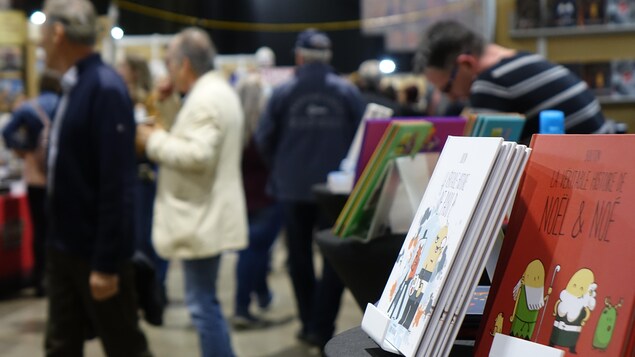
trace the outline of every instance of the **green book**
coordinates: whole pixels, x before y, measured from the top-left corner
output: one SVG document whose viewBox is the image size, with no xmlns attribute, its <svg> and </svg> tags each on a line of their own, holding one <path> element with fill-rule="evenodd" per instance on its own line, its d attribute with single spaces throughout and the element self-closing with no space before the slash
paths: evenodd
<svg viewBox="0 0 635 357">
<path fill-rule="evenodd" d="M 362 173 L 337 220 L 334 230 L 335 235 L 342 237 L 356 236 L 365 237 L 374 214 L 389 162 L 395 158 L 402 156 L 415 155 L 429 139 L 434 130 L 432 123 L 424 120 L 394 120 L 387 129 L 378 147 L 372 155 L 368 164 Z"/>
</svg>

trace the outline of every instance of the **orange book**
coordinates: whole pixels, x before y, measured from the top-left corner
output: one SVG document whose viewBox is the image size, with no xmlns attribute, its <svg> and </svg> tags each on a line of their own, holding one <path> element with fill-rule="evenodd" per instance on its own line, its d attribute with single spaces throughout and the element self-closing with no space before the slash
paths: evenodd
<svg viewBox="0 0 635 357">
<path fill-rule="evenodd" d="M 627 356 L 635 319 L 635 258 L 635 216 L 635 135 L 534 135 L 531 145 L 533 150 L 519 188 L 483 318 L 475 351 L 476 357 L 488 356 L 495 333 L 501 333 L 563 350 L 566 356 Z"/>
</svg>

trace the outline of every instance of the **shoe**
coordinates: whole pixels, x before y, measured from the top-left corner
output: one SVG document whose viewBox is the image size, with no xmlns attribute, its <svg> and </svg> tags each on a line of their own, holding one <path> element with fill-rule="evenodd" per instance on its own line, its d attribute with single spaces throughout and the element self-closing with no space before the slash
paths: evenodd
<svg viewBox="0 0 635 357">
<path fill-rule="evenodd" d="M 329 339 L 327 338 L 323 338 L 313 333 L 306 333 L 303 331 L 301 331 L 296 334 L 296 338 L 303 343 L 307 345 L 312 347 L 316 347 L 321 350 L 323 350 Z"/>
<path fill-rule="evenodd" d="M 248 330 L 259 329 L 267 327 L 271 324 L 265 319 L 258 318 L 248 313 L 249 314 L 237 314 L 230 318 L 230 322 L 234 329 L 239 330 Z"/>
<path fill-rule="evenodd" d="M 257 295 L 257 300 L 259 309 L 263 311 L 268 311 L 271 307 L 274 300 L 274 295 L 270 292 L 268 292 L 265 296 Z"/>
</svg>

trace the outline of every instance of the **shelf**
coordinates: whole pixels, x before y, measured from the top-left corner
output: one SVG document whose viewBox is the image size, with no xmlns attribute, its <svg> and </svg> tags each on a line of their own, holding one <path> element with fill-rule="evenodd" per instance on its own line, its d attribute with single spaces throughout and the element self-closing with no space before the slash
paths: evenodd
<svg viewBox="0 0 635 357">
<path fill-rule="evenodd" d="M 600 104 L 635 104 L 635 96 L 598 96 L 597 98 Z"/>
<path fill-rule="evenodd" d="M 553 27 L 543 28 L 521 29 L 512 29 L 509 36 L 513 39 L 524 39 L 546 37 L 563 37 L 580 36 L 616 34 L 635 33 L 635 24 L 603 24 L 601 25 L 573 26 L 567 27 Z"/>
</svg>

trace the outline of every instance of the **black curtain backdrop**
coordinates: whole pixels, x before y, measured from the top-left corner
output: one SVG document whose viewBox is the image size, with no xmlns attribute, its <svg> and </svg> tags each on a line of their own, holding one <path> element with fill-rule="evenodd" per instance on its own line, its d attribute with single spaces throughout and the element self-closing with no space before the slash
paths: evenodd
<svg viewBox="0 0 635 357">
<path fill-rule="evenodd" d="M 181 1 L 171 0 L 127 0 L 134 3 L 186 15 L 217 20 L 248 22 L 275 23 L 303 23 L 341 21 L 358 19 L 360 14 L 359 0 L 186 0 Z M 364 35 L 358 30 L 327 31 L 333 43 L 333 65 L 338 72 L 351 72 L 357 69 L 360 63 L 365 59 L 389 57 L 397 62 L 398 71 L 410 71 L 412 54 L 384 53 L 383 37 Z M 278 65 L 294 65 L 292 50 L 297 33 L 208 30 L 219 52 L 223 54 L 253 53 L 259 46 L 269 46 L 276 53 Z M 166 34 L 175 33 L 188 25 L 166 21 L 120 9 L 119 24 L 128 35 L 157 33 Z M 43 0 L 14 0 L 14 7 L 25 11 L 27 15 L 41 8 Z M 110 0 L 92 0 L 100 14 L 106 14 Z"/>
</svg>

